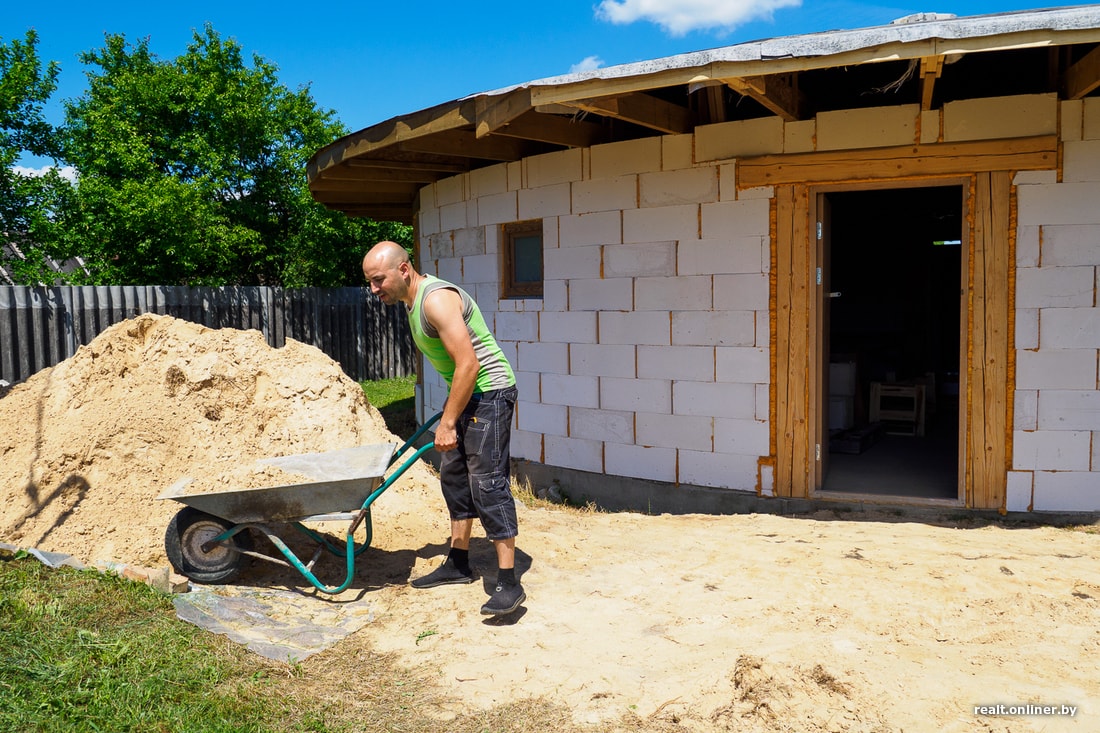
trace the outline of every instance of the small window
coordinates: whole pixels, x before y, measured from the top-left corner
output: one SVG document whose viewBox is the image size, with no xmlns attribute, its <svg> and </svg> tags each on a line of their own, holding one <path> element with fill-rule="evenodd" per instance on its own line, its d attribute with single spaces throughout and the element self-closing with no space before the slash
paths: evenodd
<svg viewBox="0 0 1100 733">
<path fill-rule="evenodd" d="M 502 280 L 502 297 L 508 299 L 531 298 L 541 298 L 543 294 L 543 237 L 541 220 L 503 224 L 501 248 L 503 253 Z"/>
</svg>

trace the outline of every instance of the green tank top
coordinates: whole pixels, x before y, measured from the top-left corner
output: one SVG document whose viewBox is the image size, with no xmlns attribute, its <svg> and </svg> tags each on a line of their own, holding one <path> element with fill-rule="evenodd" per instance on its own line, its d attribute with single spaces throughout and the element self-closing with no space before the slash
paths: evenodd
<svg viewBox="0 0 1100 733">
<path fill-rule="evenodd" d="M 455 363 L 446 350 L 435 328 L 429 324 L 422 308 L 423 299 L 433 291 L 442 288 L 454 289 L 461 297 L 464 321 L 480 365 L 474 390 L 478 393 L 510 387 L 516 383 L 513 370 L 486 324 L 483 315 L 471 296 L 456 285 L 430 275 L 424 275 L 412 307 L 407 312 L 413 339 L 418 348 L 447 383 L 451 384 L 455 370 Z"/>
</svg>

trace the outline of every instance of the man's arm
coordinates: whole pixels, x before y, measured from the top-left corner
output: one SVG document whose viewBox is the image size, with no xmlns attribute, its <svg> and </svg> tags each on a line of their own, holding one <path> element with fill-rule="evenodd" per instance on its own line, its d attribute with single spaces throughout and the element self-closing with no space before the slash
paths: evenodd
<svg viewBox="0 0 1100 733">
<path fill-rule="evenodd" d="M 457 292 L 448 288 L 440 288 L 427 295 L 422 305 L 428 322 L 436 329 L 445 349 L 455 363 L 455 370 L 446 402 L 435 435 L 435 447 L 442 452 L 457 448 L 457 421 L 473 393 L 480 364 L 474 351 L 467 327 L 462 317 L 462 298 Z"/>
</svg>

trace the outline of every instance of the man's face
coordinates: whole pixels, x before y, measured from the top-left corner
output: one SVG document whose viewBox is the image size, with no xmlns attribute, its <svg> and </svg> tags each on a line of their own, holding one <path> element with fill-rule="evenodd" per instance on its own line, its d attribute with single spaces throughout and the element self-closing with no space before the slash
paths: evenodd
<svg viewBox="0 0 1100 733">
<path fill-rule="evenodd" d="M 365 277 L 369 284 L 372 293 L 377 296 L 387 305 L 391 305 L 401 301 L 406 289 L 406 285 L 400 265 L 393 267 L 388 264 L 369 260 L 363 267 Z"/>
</svg>

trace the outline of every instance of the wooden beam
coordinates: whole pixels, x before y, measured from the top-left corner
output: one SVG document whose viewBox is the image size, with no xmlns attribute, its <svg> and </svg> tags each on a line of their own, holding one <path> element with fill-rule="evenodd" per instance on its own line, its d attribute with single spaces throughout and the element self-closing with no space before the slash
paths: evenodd
<svg viewBox="0 0 1100 733">
<path fill-rule="evenodd" d="M 692 116 L 686 106 L 675 105 L 648 94 L 630 94 L 622 96 L 592 98 L 567 101 L 563 104 L 588 112 L 618 119 L 636 124 L 668 134 L 680 134 L 692 131 Z"/>
<path fill-rule="evenodd" d="M 406 140 L 392 147 L 392 149 L 403 151 L 449 155 L 459 157 L 500 161 L 515 161 L 530 153 L 528 146 L 521 140 L 500 136 L 494 136 L 478 139 L 472 130 L 451 130 L 430 136 Z"/>
<path fill-rule="evenodd" d="M 783 184 L 884 179 L 933 175 L 956 175 L 995 170 L 1036 170 L 1055 169 L 1057 161 L 1057 136 L 1038 137 L 959 143 L 937 143 L 911 146 L 839 151 L 828 151 L 782 155 L 767 155 L 737 160 L 737 187 L 741 189 Z"/>
<path fill-rule="evenodd" d="M 357 194 L 382 194 L 393 193 L 403 198 L 412 196 L 422 187 L 417 183 L 399 183 L 380 181 L 331 179 L 326 177 L 309 183 L 310 192 L 331 192 L 338 193 L 343 192 Z"/>
<path fill-rule="evenodd" d="M 804 95 L 799 93 L 796 74 L 788 73 L 772 75 L 721 79 L 724 83 L 743 96 L 750 97 L 786 121 L 796 121 L 803 118 L 805 107 Z"/>
<path fill-rule="evenodd" d="M 936 81 L 942 74 L 945 59 L 941 56 L 933 56 L 921 58 L 921 109 L 927 111 L 932 109 L 932 100 Z"/>
<path fill-rule="evenodd" d="M 495 135 L 518 138 L 573 148 L 590 146 L 609 141 L 609 134 L 602 125 L 580 119 L 549 114 L 540 114 L 534 111 L 529 111 L 494 131 Z"/>
<path fill-rule="evenodd" d="M 1081 99 L 1100 85 L 1100 45 L 1077 62 L 1067 69 L 1065 76 L 1065 98 L 1070 99 Z"/>
<path fill-rule="evenodd" d="M 531 96 L 529 88 L 520 88 L 503 95 L 492 97 L 485 95 L 477 97 L 475 101 L 476 116 L 475 133 L 476 137 L 480 139 L 499 130 L 531 109 Z"/>
<path fill-rule="evenodd" d="M 391 163 L 385 166 L 368 166 L 354 167 L 347 165 L 328 170 L 322 175 L 314 180 L 315 182 L 336 181 L 372 181 L 402 183 L 432 183 L 443 177 L 466 171 L 469 166 L 464 166 L 460 170 L 449 173 L 436 170 L 412 169 L 407 169 L 399 163 Z"/>
</svg>

